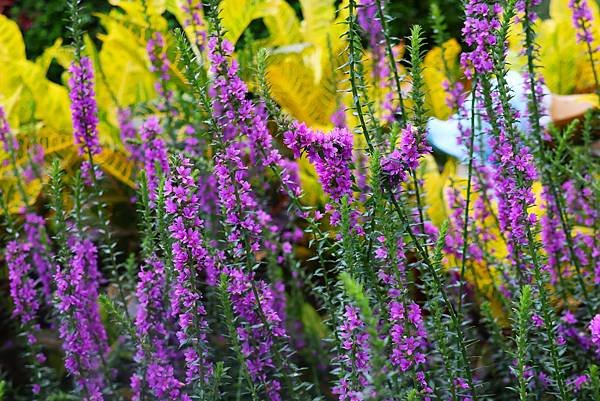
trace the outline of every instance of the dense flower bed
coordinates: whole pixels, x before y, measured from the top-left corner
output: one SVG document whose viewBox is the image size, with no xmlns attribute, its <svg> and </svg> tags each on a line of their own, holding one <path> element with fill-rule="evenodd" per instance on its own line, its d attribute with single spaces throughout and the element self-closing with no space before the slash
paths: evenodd
<svg viewBox="0 0 600 401">
<path fill-rule="evenodd" d="M 13 318 L 20 334 L 14 340 L 25 364 L 25 381 L 10 373 L 0 386 L 7 399 L 64 400 L 297 400 L 452 400 L 600 400 L 600 204 L 597 100 L 600 96 L 598 9 L 586 0 L 568 0 L 570 32 L 581 63 L 591 74 L 592 88 L 581 111 L 556 110 L 567 103 L 545 82 L 538 37 L 540 0 L 464 1 L 463 52 L 448 37 L 442 12 L 435 2 L 427 28 L 416 25 L 402 44 L 391 37 L 387 3 L 383 0 L 345 0 L 335 13 L 334 2 L 303 2 L 302 24 L 286 1 L 183 1 L 164 6 L 154 2 L 121 2 L 122 10 L 102 17 L 108 30 L 101 53 L 83 35 L 81 2 L 73 0 L 70 5 L 70 47 L 50 50 L 47 57 L 68 62 L 66 76 L 71 134 L 66 144 L 44 130 L 64 128 L 45 110 L 36 110 L 30 122 L 18 102 L 0 96 L 1 183 L 6 265 Z M 129 54 L 144 60 L 144 69 L 124 70 L 120 87 L 109 81 L 110 67 L 124 61 L 106 56 L 115 32 L 132 32 Z M 278 36 L 255 40 L 238 28 L 247 12 L 260 13 L 269 31 L 295 36 L 295 45 L 277 43 Z M 120 222 L 113 198 L 123 193 L 137 213 Z M 165 6 L 181 26 L 170 31 L 162 15 Z M 436 46 L 425 55 L 424 37 L 431 29 Z M 21 66 L 36 77 L 44 59 L 32 66 L 24 59 Z M 59 85 L 44 83 L 51 96 L 63 94 Z M 306 99 L 285 90 L 308 90 Z M 43 105 L 44 98 L 33 93 L 33 103 Z M 287 79 L 278 75 L 287 64 Z M 123 226 L 135 233 L 123 237 Z"/>
</svg>

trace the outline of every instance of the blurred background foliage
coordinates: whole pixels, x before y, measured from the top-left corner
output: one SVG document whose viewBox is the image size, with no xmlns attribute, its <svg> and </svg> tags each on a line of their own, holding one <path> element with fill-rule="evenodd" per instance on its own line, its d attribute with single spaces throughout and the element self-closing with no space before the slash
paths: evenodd
<svg viewBox="0 0 600 401">
<path fill-rule="evenodd" d="M 59 38 L 67 37 L 67 26 L 65 22 L 67 18 L 66 2 L 62 0 L 0 0 L 0 12 L 17 21 L 23 33 L 27 47 L 27 56 L 30 60 L 40 55 Z M 423 24 L 429 18 L 430 6 L 430 0 L 391 0 L 388 5 L 389 13 L 396 18 L 392 26 L 394 35 L 398 37 L 404 37 L 408 35 L 410 26 L 417 23 Z M 459 33 L 462 22 L 462 11 L 459 0 L 444 0 L 442 6 L 451 36 L 460 37 Z M 84 27 L 89 33 L 91 37 L 96 37 L 101 30 L 99 20 L 88 14 L 84 18 Z M 112 8 L 108 0 L 91 0 L 85 2 L 85 7 L 98 13 L 104 13 Z M 262 24 L 256 23 L 250 26 L 256 39 L 266 35 L 266 27 Z M 299 0 L 289 1 L 299 17 L 301 17 L 301 8 Z"/>
</svg>

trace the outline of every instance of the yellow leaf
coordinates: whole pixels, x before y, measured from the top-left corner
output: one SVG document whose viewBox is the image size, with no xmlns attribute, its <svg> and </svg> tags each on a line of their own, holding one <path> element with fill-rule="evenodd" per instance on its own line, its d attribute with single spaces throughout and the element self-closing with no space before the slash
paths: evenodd
<svg viewBox="0 0 600 401">
<path fill-rule="evenodd" d="M 311 65 L 306 65 L 303 58 L 297 54 L 273 57 L 267 69 L 267 79 L 271 87 L 271 94 L 278 103 L 293 116 L 313 127 L 330 127 L 330 118 L 336 108 L 336 92 L 331 82 L 315 82 L 314 73 Z"/>
<path fill-rule="evenodd" d="M 154 84 L 155 78 L 148 68 L 147 54 L 145 48 L 145 42 L 132 31 L 123 25 L 111 23 L 106 23 L 108 34 L 100 35 L 103 45 L 99 55 L 99 60 L 106 78 L 106 83 L 114 94 L 119 105 L 123 107 L 151 99 L 155 96 Z"/>
<path fill-rule="evenodd" d="M 439 227 L 448 217 L 448 210 L 445 191 L 449 177 L 454 176 L 456 171 L 456 163 L 453 159 L 449 159 L 441 173 L 438 170 L 437 164 L 431 155 L 427 155 L 421 162 L 421 168 L 419 169 L 420 177 L 423 181 L 424 199 L 427 206 L 427 213 L 433 224 Z"/>
<path fill-rule="evenodd" d="M 264 14 L 268 1 L 264 0 L 223 0 L 220 4 L 220 15 L 225 32 L 225 39 L 234 44 L 238 41 L 244 31 L 254 19 L 261 18 Z"/>
<path fill-rule="evenodd" d="M 263 20 L 269 32 L 270 36 L 268 44 L 271 46 L 282 46 L 303 42 L 303 37 L 300 31 L 300 23 L 293 8 L 285 0 L 276 0 L 268 4 L 265 9 L 265 13 Z"/>
<path fill-rule="evenodd" d="M 307 205 L 317 206 L 325 204 L 326 197 L 319 182 L 318 176 L 314 167 L 305 156 L 301 156 L 297 161 L 298 161 L 299 176 L 301 185 L 304 195 L 302 198 L 302 202 Z"/>
<path fill-rule="evenodd" d="M 17 24 L 4 15 L 0 14 L 0 60 L 20 60 L 26 58 L 25 50 L 25 46 L 22 35 Z"/>
<path fill-rule="evenodd" d="M 106 148 L 103 148 L 102 153 L 95 157 L 95 159 L 101 168 L 106 171 L 111 175 L 132 188 L 136 188 L 135 179 L 135 173 L 136 169 L 135 162 L 123 152 Z"/>
<path fill-rule="evenodd" d="M 33 95 L 35 103 L 35 119 L 45 122 L 45 125 L 59 132 L 71 132 L 71 117 L 69 109 L 69 101 L 67 88 L 63 86 L 53 83 L 45 78 L 45 72 L 41 66 L 28 60 L 23 60 L 17 63 L 16 67 L 20 73 L 23 84 L 28 88 Z"/>
<path fill-rule="evenodd" d="M 306 41 L 322 48 L 326 47 L 327 38 L 331 31 L 331 27 L 335 17 L 335 12 L 334 1 L 330 0 L 300 0 L 302 11 L 303 19 L 301 23 L 301 32 Z"/>
<path fill-rule="evenodd" d="M 424 69 L 423 74 L 426 87 L 426 99 L 429 109 L 436 118 L 444 120 L 448 118 L 451 114 L 451 110 L 446 103 L 446 92 L 442 84 L 447 81 L 457 67 L 457 59 L 461 49 L 459 44 L 455 39 L 451 39 L 439 47 L 435 47 L 428 52 L 424 59 Z"/>
</svg>

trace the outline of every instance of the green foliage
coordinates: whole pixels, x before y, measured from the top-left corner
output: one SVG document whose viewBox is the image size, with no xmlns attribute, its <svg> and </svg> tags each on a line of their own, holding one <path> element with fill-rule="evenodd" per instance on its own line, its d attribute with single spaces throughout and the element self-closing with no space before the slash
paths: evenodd
<svg viewBox="0 0 600 401">
<path fill-rule="evenodd" d="M 68 29 L 65 23 L 69 15 L 67 4 L 66 0 L 21 0 L 14 3 L 9 10 L 9 15 L 14 19 L 19 22 L 24 32 L 24 37 L 27 44 L 26 50 L 28 58 L 34 58 L 42 54 L 44 50 L 52 45 L 57 39 L 67 37 Z M 95 37 L 100 30 L 100 26 L 97 19 L 94 18 L 91 13 L 85 13 L 82 22 L 82 29 L 89 33 L 91 37 Z M 111 6 L 107 0 L 92 0 L 84 2 L 86 9 L 95 12 L 105 12 L 109 10 Z"/>
</svg>

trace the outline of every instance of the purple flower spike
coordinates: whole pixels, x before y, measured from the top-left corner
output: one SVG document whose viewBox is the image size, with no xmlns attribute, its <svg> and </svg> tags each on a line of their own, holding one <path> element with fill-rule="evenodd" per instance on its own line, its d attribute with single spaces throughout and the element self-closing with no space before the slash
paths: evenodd
<svg viewBox="0 0 600 401">
<path fill-rule="evenodd" d="M 572 18 L 573 24 L 577 32 L 577 41 L 580 43 L 587 43 L 591 45 L 593 43 L 594 39 L 592 31 L 593 23 L 593 18 L 591 10 L 586 0 L 569 0 L 569 6 L 573 13 Z"/>
<path fill-rule="evenodd" d="M 136 291 L 139 305 L 135 321 L 138 344 L 137 351 L 134 357 L 136 361 L 141 364 L 147 363 L 147 369 L 143 369 L 132 376 L 131 385 L 134 393 L 131 400 L 136 401 L 143 399 L 142 394 L 145 390 L 144 383 L 156 399 L 161 401 L 174 400 L 179 400 L 184 384 L 175 377 L 175 370 L 171 356 L 172 352 L 169 345 L 170 333 L 168 325 L 170 310 L 163 300 L 166 292 L 166 275 L 163 263 L 153 255 L 144 265 L 138 275 L 139 280 Z"/>
<path fill-rule="evenodd" d="M 105 399 L 101 391 L 106 388 L 108 378 L 104 376 L 104 361 L 108 355 L 109 349 L 106 332 L 101 320 L 98 300 L 101 277 L 97 264 L 97 249 L 91 241 L 72 237 L 68 240 L 72 255 L 69 265 L 58 267 L 55 274 L 56 292 L 57 303 L 56 308 L 60 320 L 59 333 L 65 354 L 65 367 L 68 373 L 73 376 L 82 394 L 85 401 L 101 401 Z"/>
<path fill-rule="evenodd" d="M 89 154 L 94 155 L 101 153 L 101 149 L 99 140 L 97 127 L 98 123 L 98 111 L 95 97 L 94 84 L 94 76 L 91 62 L 88 57 L 82 57 L 79 61 L 72 63 L 69 69 L 71 76 L 69 80 L 72 119 L 74 139 L 79 151 L 80 156 Z"/>
<path fill-rule="evenodd" d="M 141 157 L 144 165 L 148 187 L 149 198 L 152 201 L 156 200 L 157 192 L 161 175 L 166 175 L 169 171 L 169 167 L 167 147 L 166 143 L 160 136 L 162 132 L 162 128 L 157 117 L 152 116 L 140 127 L 140 136 L 142 141 L 141 150 Z M 156 169 L 160 167 L 160 170 Z"/>
</svg>

